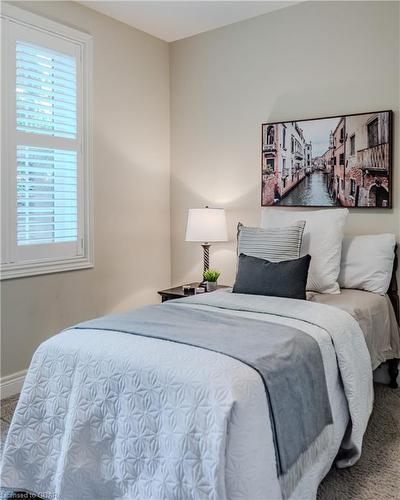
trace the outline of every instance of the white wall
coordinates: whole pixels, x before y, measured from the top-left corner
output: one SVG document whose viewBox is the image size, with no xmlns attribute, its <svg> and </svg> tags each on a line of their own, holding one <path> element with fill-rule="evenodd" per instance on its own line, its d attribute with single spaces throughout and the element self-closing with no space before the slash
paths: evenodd
<svg viewBox="0 0 400 500">
<path fill-rule="evenodd" d="M 158 302 L 157 290 L 170 284 L 169 169 L 169 48 L 167 43 L 73 2 L 17 2 L 18 6 L 92 34 L 94 43 L 93 105 L 94 195 L 94 217 L 95 265 L 93 269 L 3 281 L 1 285 L 2 293 L 2 375 L 8 375 L 28 367 L 34 350 L 39 343 L 68 325 L 109 312 L 131 308 L 150 302 Z"/>
<path fill-rule="evenodd" d="M 222 270 L 221 283 L 232 284 L 235 270 L 234 240 L 237 221 L 257 225 L 260 219 L 260 126 L 262 122 L 288 120 L 390 109 L 399 112 L 399 4 L 395 2 L 306 2 L 262 16 L 173 43 L 171 49 L 171 150 L 172 280 L 175 284 L 197 279 L 201 272 L 201 247 L 184 241 L 187 208 L 206 205 L 225 207 L 228 211 L 229 228 L 232 241 L 227 244 L 215 244 L 211 249 L 211 265 Z M 400 239 L 400 178 L 398 116 L 395 120 L 396 148 L 395 153 L 393 210 L 352 210 L 348 222 L 347 233 L 376 233 L 386 231 L 395 232 Z"/>
</svg>

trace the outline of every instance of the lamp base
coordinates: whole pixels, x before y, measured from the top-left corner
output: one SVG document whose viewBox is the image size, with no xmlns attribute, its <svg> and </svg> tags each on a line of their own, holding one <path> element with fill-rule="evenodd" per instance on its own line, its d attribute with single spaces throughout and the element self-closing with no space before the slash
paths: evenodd
<svg viewBox="0 0 400 500">
<path fill-rule="evenodd" d="M 203 272 L 209 270 L 209 254 L 210 246 L 212 246 L 208 243 L 206 242 L 201 245 L 203 248 Z M 202 278 L 201 282 L 199 286 L 206 288 L 206 283 L 203 277 Z"/>
<path fill-rule="evenodd" d="M 211 245 L 208 243 L 206 242 L 201 245 L 203 248 L 203 270 L 206 271 L 209 269 L 209 250 Z"/>
</svg>

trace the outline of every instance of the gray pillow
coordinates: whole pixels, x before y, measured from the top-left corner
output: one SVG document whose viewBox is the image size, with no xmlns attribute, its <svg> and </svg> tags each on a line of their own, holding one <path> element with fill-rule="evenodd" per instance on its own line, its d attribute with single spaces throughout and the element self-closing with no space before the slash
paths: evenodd
<svg viewBox="0 0 400 500">
<path fill-rule="evenodd" d="M 300 254 L 305 221 L 299 221 L 289 226 L 280 227 L 265 229 L 261 228 L 247 227 L 239 223 L 238 226 L 238 245 L 237 251 L 238 255 L 243 254 L 268 260 L 272 262 L 279 262 L 299 258 Z"/>
<path fill-rule="evenodd" d="M 235 283 L 233 289 L 233 293 L 237 293 L 281 297 L 300 299 L 306 300 L 306 286 L 311 256 L 307 255 L 298 259 L 279 262 L 271 262 L 267 260 L 241 254 L 239 258 L 238 270 Z"/>
</svg>

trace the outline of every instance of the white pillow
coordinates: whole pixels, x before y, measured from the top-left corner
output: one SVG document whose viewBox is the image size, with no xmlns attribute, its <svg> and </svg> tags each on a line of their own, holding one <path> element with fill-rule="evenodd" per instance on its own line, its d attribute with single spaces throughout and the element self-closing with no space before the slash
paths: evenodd
<svg viewBox="0 0 400 500">
<path fill-rule="evenodd" d="M 301 255 L 310 254 L 312 258 L 310 265 L 307 286 L 307 290 L 323 293 L 338 294 L 340 290 L 338 279 L 340 268 L 341 255 L 344 225 L 348 214 L 348 209 L 332 209 L 313 211 L 289 211 L 282 209 L 269 207 L 262 210 L 262 227 L 266 228 L 289 225 L 299 220 L 305 220 L 306 222 L 303 238 Z"/>
<path fill-rule="evenodd" d="M 342 288 L 349 288 L 360 289 L 384 295 L 387 291 L 389 287 L 393 270 L 394 252 L 396 241 L 394 234 L 380 234 L 376 235 L 346 236 L 343 240 L 341 267 L 339 278 L 339 283 Z"/>
</svg>

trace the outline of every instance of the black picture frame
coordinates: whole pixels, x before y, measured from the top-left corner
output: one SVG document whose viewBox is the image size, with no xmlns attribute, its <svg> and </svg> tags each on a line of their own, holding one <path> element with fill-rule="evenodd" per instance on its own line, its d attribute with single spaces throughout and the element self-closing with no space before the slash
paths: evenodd
<svg viewBox="0 0 400 500">
<path fill-rule="evenodd" d="M 261 125 L 261 207 L 280 206 L 325 208 L 329 207 L 370 208 L 374 209 L 393 208 L 392 178 L 393 162 L 393 110 L 376 111 L 279 122 L 266 122 Z M 329 129 L 328 138 L 325 134 Z"/>
</svg>

